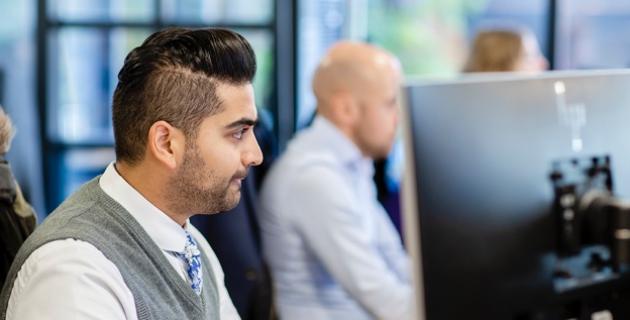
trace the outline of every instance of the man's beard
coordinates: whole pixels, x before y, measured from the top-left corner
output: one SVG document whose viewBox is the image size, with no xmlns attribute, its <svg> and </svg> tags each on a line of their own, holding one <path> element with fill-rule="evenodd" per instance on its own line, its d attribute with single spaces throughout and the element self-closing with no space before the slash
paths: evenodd
<svg viewBox="0 0 630 320">
<path fill-rule="evenodd" d="M 235 207 L 238 203 L 240 199 L 240 191 L 229 190 L 234 177 L 230 175 L 229 179 L 222 179 L 210 168 L 206 165 L 197 148 L 187 146 L 182 166 L 178 169 L 174 177 L 170 179 L 167 196 L 170 207 L 177 212 L 188 214 L 215 213 L 229 210 Z"/>
</svg>

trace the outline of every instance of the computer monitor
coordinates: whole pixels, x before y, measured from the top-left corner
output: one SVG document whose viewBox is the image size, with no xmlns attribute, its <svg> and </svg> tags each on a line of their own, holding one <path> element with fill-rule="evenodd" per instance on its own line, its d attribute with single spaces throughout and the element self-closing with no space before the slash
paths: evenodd
<svg viewBox="0 0 630 320">
<path fill-rule="evenodd" d="M 407 83 L 404 89 L 405 108 L 403 119 L 406 135 L 406 172 L 403 179 L 403 220 L 406 243 L 413 261 L 419 319 L 433 320 L 452 319 L 630 319 L 630 278 L 627 273 L 630 251 L 630 206 L 622 200 L 630 198 L 630 70 L 549 73 L 537 76 L 517 75 L 494 75 L 434 83 Z"/>
</svg>

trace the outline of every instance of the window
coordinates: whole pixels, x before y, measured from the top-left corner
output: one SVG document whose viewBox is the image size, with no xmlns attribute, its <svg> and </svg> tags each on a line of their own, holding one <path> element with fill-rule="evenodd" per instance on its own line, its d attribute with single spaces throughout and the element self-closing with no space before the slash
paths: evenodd
<svg viewBox="0 0 630 320">
<path fill-rule="evenodd" d="M 630 68 L 630 18 L 630 0 L 590 0 L 572 1 L 560 0 L 558 4 L 557 38 L 555 59 L 557 68 L 562 69 Z"/>
<path fill-rule="evenodd" d="M 548 52 L 546 46 L 547 40 L 549 0 L 514 1 L 510 0 L 468 0 L 446 1 L 406 1 L 378 0 L 370 2 L 368 17 L 368 30 L 369 40 L 390 50 L 400 58 L 404 70 L 407 75 L 447 76 L 458 73 L 466 59 L 470 42 L 478 29 L 495 24 L 507 23 L 530 28 L 537 37 L 543 52 Z"/>
<path fill-rule="evenodd" d="M 332 44 L 342 38 L 347 38 L 346 28 L 349 10 L 345 0 L 322 0 L 318 1 L 300 0 L 298 8 L 298 34 L 297 47 L 299 60 L 297 80 L 298 91 L 297 124 L 298 129 L 307 126 L 312 118 L 316 107 L 316 102 L 311 89 L 311 82 L 313 74 L 321 57 Z"/>
</svg>

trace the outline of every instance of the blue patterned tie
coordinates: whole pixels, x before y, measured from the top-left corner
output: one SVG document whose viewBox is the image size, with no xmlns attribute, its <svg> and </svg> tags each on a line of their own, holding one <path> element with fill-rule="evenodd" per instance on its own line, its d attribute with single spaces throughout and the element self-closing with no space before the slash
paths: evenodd
<svg viewBox="0 0 630 320">
<path fill-rule="evenodd" d="M 187 266 L 187 272 L 193 291 L 198 295 L 202 294 L 201 293 L 203 283 L 202 278 L 202 267 L 201 263 L 200 252 L 198 248 L 196 243 L 190 234 L 186 230 L 186 237 L 187 239 L 183 254 L 180 252 L 172 252 L 177 256 L 185 262 Z"/>
</svg>

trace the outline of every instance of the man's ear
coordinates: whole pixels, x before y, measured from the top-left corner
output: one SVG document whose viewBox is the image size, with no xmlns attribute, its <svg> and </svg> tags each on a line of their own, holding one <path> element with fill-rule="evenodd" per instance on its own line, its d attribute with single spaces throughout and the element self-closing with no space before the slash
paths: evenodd
<svg viewBox="0 0 630 320">
<path fill-rule="evenodd" d="M 350 92 L 339 92 L 333 97 L 333 101 L 334 105 L 332 109 L 336 114 L 336 118 L 345 126 L 353 127 L 359 116 L 359 107 L 356 100 Z"/>
<path fill-rule="evenodd" d="M 182 131 L 174 127 L 167 122 L 162 120 L 153 123 L 148 132 L 147 151 L 148 155 L 169 168 L 174 170 L 183 161 L 185 149 L 185 136 Z"/>
</svg>

